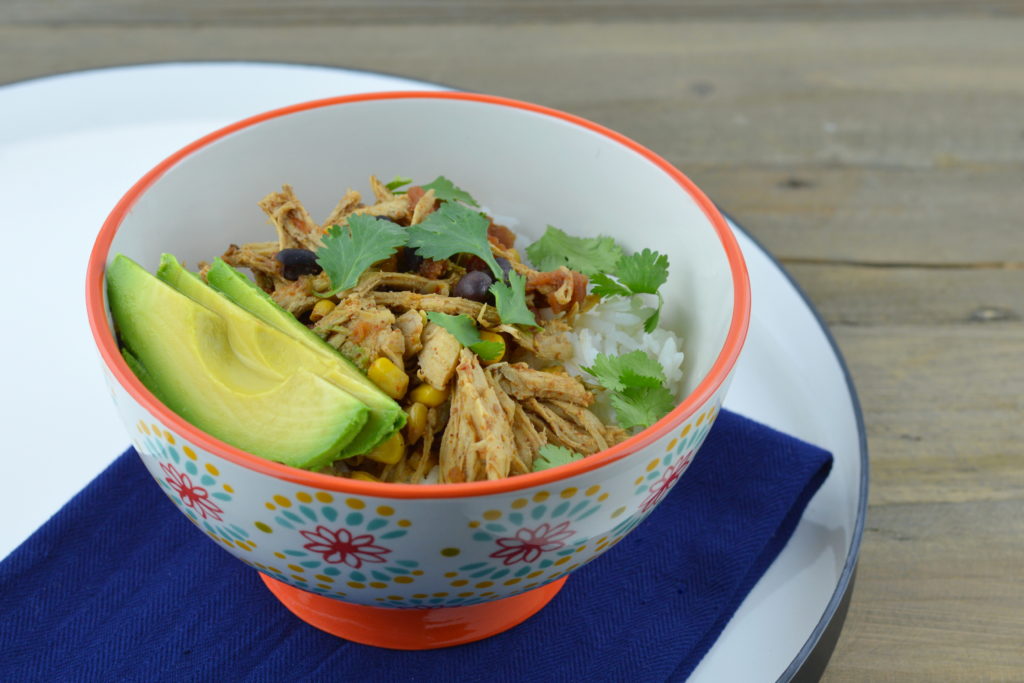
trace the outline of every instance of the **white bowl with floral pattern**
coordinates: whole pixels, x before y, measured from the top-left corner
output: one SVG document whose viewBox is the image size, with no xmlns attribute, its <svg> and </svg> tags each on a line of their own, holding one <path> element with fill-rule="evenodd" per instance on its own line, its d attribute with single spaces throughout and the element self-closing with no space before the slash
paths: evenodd
<svg viewBox="0 0 1024 683">
<path fill-rule="evenodd" d="M 602 554 L 644 519 L 676 483 L 696 455 L 720 408 L 745 337 L 749 316 L 749 284 L 740 251 L 722 216 L 694 184 L 666 161 L 623 136 L 574 116 L 519 101 L 466 93 L 406 92 L 362 95 L 304 103 L 244 120 L 196 141 L 158 165 L 129 190 L 103 225 L 88 266 L 87 301 L 90 323 L 117 406 L 144 464 L 173 503 L 205 535 L 258 572 L 287 607 L 318 628 L 361 642 L 404 649 L 437 647 L 476 640 L 512 627 L 538 610 L 557 592 L 568 574 Z M 435 485 L 388 484 L 334 477 L 291 468 L 241 451 L 188 424 L 156 399 L 129 370 L 119 352 L 105 301 L 104 269 L 116 253 L 124 253 L 152 271 L 165 251 L 193 264 L 221 253 L 228 244 L 257 240 L 264 220 L 254 201 L 285 182 L 294 186 L 312 212 L 326 214 L 347 187 L 360 187 L 370 173 L 428 178 L 443 174 L 465 187 L 495 215 L 516 217 L 516 232 L 536 239 L 549 223 L 577 236 L 609 235 L 630 249 L 652 248 L 669 255 L 671 267 L 662 322 L 682 336 L 686 355 L 682 402 L 659 422 L 604 452 L 564 466 L 498 481 Z"/>
</svg>

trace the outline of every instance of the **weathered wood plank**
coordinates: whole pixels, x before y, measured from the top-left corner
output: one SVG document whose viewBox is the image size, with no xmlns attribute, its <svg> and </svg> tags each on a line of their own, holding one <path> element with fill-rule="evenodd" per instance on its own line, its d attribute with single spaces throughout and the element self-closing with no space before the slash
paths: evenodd
<svg viewBox="0 0 1024 683">
<path fill-rule="evenodd" d="M 779 257 L 795 261 L 822 259 L 856 263 L 931 266 L 984 267 L 994 269 L 1024 267 L 1024 164 L 956 164 L 927 169 L 875 168 L 858 165 L 835 167 L 804 165 L 773 167 L 691 164 L 672 158 L 708 194 Z"/>
<path fill-rule="evenodd" d="M 278 0 L 176 0 L 109 0 L 86 2 L 79 0 L 7 0 L 0 19 L 11 22 L 61 24 L 78 23 L 244 24 L 321 24 L 326 21 L 349 24 L 410 23 L 429 24 L 532 22 L 669 20 L 696 19 L 778 19 L 871 17 L 878 18 L 933 17 L 937 15 L 980 16 L 1020 15 L 1024 9 L 1014 0 L 985 0 L 969 3 L 940 0 L 743 0 L 639 0 L 629 3 L 612 0 L 509 0 L 438 0 L 428 3 L 405 0 L 309 0 L 283 3 Z"/>
<path fill-rule="evenodd" d="M 848 618 L 824 681 L 947 681 L 1016 680 L 1024 669 L 1024 593 L 1020 590 L 1024 560 L 1024 422 L 1024 364 L 1020 363 L 1024 340 L 1024 324 L 930 327 L 888 325 L 873 328 L 838 326 L 834 329 L 857 381 L 866 415 L 872 456 L 871 502 L 855 592 Z"/>
<path fill-rule="evenodd" d="M 932 20 L 904 24 L 886 21 L 777 23 L 768 31 L 761 22 L 686 22 L 480 26 L 405 26 L 314 26 L 273 28 L 135 27 L 0 27 L 0 38 L 13 58 L 0 63 L 0 82 L 58 71 L 153 60 L 246 58 L 321 63 L 387 71 L 530 100 L 565 108 L 616 128 L 683 165 L 698 163 L 749 167 L 802 165 L 927 168 L 978 164 L 1024 164 L 1024 128 L 1017 113 L 1024 108 L 1022 19 Z"/>
<path fill-rule="evenodd" d="M 1014 540 L 1024 536 L 1024 503 L 1019 499 L 1000 501 L 979 500 L 960 503 L 926 503 L 874 506 L 869 515 L 856 586 L 847 621 L 823 680 L 828 683 L 851 681 L 1018 681 L 1024 668 L 1024 601 L 1021 596 L 1021 568 L 1024 564 L 1024 545 Z"/>
<path fill-rule="evenodd" d="M 954 486 L 957 480 L 969 491 L 984 478 L 985 487 L 975 489 L 980 497 L 989 489 L 1014 492 L 1024 501 L 1024 381 L 1024 323 L 978 325 L 922 326 L 885 325 L 876 327 L 835 326 L 833 330 L 849 364 L 860 390 L 878 486 L 872 490 L 872 502 L 911 502 L 906 491 L 918 486 L 936 487 L 918 478 L 896 476 L 901 468 L 923 468 L 950 473 L 948 501 L 962 500 L 962 492 Z M 896 468 L 890 481 L 877 478 L 888 467 Z M 985 462 L 986 466 L 978 469 L 977 462 Z"/>
<path fill-rule="evenodd" d="M 783 264 L 807 292 L 821 315 L 830 326 L 918 325 L 932 327 L 950 325 L 987 326 L 995 332 L 1007 324 L 1024 320 L 1024 269 L 1004 270 L 989 268 L 943 269 L 894 267 L 864 267 L 840 265 L 812 265 L 788 262 L 783 258 Z"/>
</svg>

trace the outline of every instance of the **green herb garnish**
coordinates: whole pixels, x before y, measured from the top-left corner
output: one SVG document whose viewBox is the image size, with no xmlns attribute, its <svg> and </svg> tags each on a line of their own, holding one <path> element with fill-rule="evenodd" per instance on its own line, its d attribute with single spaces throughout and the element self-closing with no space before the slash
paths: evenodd
<svg viewBox="0 0 1024 683">
<path fill-rule="evenodd" d="M 582 368 L 597 380 L 599 384 L 610 391 L 610 403 L 615 410 L 618 424 L 625 429 L 637 426 L 648 427 L 672 410 L 676 405 L 675 397 L 667 388 L 664 370 L 660 363 L 640 349 L 620 356 L 598 354 L 592 366 Z"/>
<path fill-rule="evenodd" d="M 497 312 L 502 322 L 506 324 L 516 324 L 537 327 L 536 319 L 532 311 L 527 307 L 525 290 L 526 278 L 515 271 L 511 269 L 508 274 L 509 285 L 499 279 L 494 282 L 488 290 L 494 295 Z"/>
<path fill-rule="evenodd" d="M 493 257 L 490 244 L 487 237 L 488 219 L 479 213 L 461 204 L 450 202 L 446 202 L 437 210 L 429 214 L 422 222 L 408 228 L 408 246 L 414 248 L 421 257 L 437 260 L 446 259 L 460 253 L 469 253 L 481 258 L 491 269 L 495 277 L 501 279 L 504 273 Z"/>
<path fill-rule="evenodd" d="M 398 189 L 413 182 L 413 179 L 399 176 L 397 176 L 389 182 L 384 185 L 388 190 L 393 192 Z"/>
<path fill-rule="evenodd" d="M 463 202 L 474 207 L 479 207 L 479 205 L 469 193 L 456 186 L 448 179 L 443 176 L 438 176 L 436 179 L 425 185 L 421 186 L 424 191 L 434 190 L 436 199 L 443 201 L 454 201 Z"/>
<path fill-rule="evenodd" d="M 482 339 L 474 322 L 470 316 L 464 314 L 452 315 L 439 312 L 427 312 L 427 319 L 444 328 L 455 337 L 458 342 L 472 351 L 485 361 L 495 360 L 500 357 L 504 350 L 504 344 L 492 341 L 486 341 Z"/>
<path fill-rule="evenodd" d="M 407 241 L 406 228 L 389 221 L 382 221 L 366 214 L 359 214 L 348 217 L 346 228 L 334 224 L 323 238 L 323 246 L 316 251 L 317 262 L 329 276 L 332 290 L 319 296 L 328 297 L 355 286 L 363 272 L 373 264 L 389 257 Z"/>
<path fill-rule="evenodd" d="M 532 468 L 534 472 L 540 471 L 579 460 L 585 457 L 581 454 L 573 451 L 567 448 L 548 443 L 540 447 L 538 455 L 534 460 Z"/>
<path fill-rule="evenodd" d="M 591 276 L 592 293 L 602 297 L 627 296 L 638 294 L 648 294 L 657 295 L 658 305 L 644 322 L 644 330 L 649 333 L 657 327 L 663 302 L 662 294 L 657 290 L 667 281 L 669 264 L 667 256 L 645 248 L 640 252 L 619 258 L 611 272 L 617 281 L 608 274 L 600 273 Z"/>
<path fill-rule="evenodd" d="M 589 276 L 612 271 L 623 254 L 621 247 L 610 237 L 603 236 L 588 238 L 573 237 L 550 224 L 541 238 L 526 248 L 526 252 L 534 266 L 540 271 L 552 271 L 563 265 Z"/>
</svg>

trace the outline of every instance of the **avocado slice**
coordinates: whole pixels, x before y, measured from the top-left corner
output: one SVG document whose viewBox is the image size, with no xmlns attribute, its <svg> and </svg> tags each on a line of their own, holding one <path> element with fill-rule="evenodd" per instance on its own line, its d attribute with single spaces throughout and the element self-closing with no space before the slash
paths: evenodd
<svg viewBox="0 0 1024 683">
<path fill-rule="evenodd" d="M 364 426 L 368 412 L 365 406 L 345 391 L 303 367 L 285 376 L 242 355 L 232 344 L 232 336 L 255 344 L 267 339 L 272 347 L 266 354 L 283 353 L 302 347 L 239 308 L 236 314 L 218 314 L 172 288 L 123 255 L 117 255 L 106 271 L 109 307 L 133 372 L 143 371 L 140 379 L 162 402 L 191 423 L 218 438 L 257 455 L 300 468 L 316 468 L 331 462 Z M 235 328 L 252 328 L 247 332 L 231 334 Z"/>
<path fill-rule="evenodd" d="M 260 319 L 296 340 L 312 353 L 330 362 L 335 371 L 325 376 L 352 394 L 369 408 L 370 414 L 363 432 L 344 452 L 350 455 L 365 453 L 388 438 L 405 424 L 406 414 L 396 402 L 384 393 L 341 353 L 327 343 L 280 306 L 244 274 L 217 257 L 207 272 L 207 282 L 235 303 L 251 312 Z"/>
</svg>

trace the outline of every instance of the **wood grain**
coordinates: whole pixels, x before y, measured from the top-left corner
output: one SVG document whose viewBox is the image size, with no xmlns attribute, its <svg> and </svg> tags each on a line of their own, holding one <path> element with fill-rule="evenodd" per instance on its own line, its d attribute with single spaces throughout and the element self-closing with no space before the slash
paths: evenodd
<svg viewBox="0 0 1024 683">
<path fill-rule="evenodd" d="M 391 23 L 429 25 L 479 23 L 491 25 L 513 22 L 549 23 L 581 21 L 611 22 L 645 20 L 686 20 L 742 17 L 746 19 L 902 17 L 933 17 L 937 15 L 1010 16 L 1024 13 L 1020 3 L 1009 0 L 986 0 L 970 3 L 941 0 L 727 0 L 637 0 L 630 2 L 615 0 L 437 0 L 428 3 L 411 0 L 303 0 L 285 3 L 278 0 L 178 0 L 169 3 L 164 0 L 49 0 L 8 0 L 3 11 L 9 22 L 61 25 L 69 23 L 132 23 L 244 25 L 321 24 L 325 22 L 353 25 Z"/>
<path fill-rule="evenodd" d="M 846 356 L 862 398 L 872 456 L 871 507 L 850 614 L 825 678 L 830 681 L 1022 680 L 1024 670 L 1024 253 L 1024 2 L 952 2 L 947 0 L 758 2 L 754 0 L 494 2 L 328 2 L 101 0 L 9 1 L 0 6 L 0 83 L 83 68 L 169 60 L 238 59 L 316 63 L 385 71 L 539 102 L 571 111 L 618 129 L 677 163 L 786 265 L 830 324 Z"/>
</svg>

